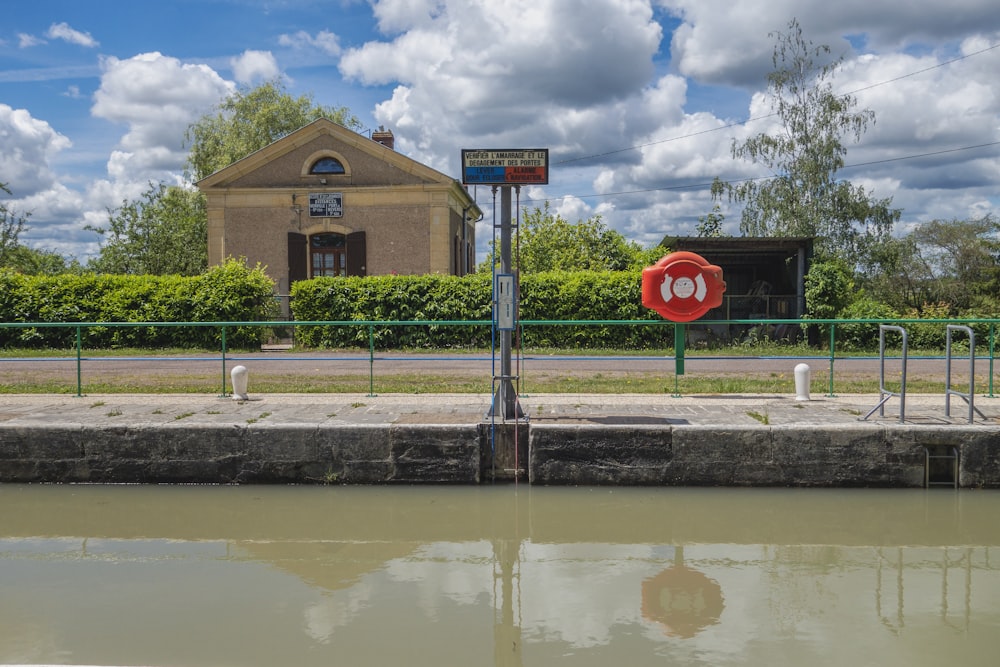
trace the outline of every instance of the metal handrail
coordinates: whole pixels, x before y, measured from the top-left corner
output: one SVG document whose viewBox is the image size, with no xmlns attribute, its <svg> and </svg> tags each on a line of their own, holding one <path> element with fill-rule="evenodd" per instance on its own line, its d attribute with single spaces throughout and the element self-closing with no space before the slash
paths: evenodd
<svg viewBox="0 0 1000 667">
<path fill-rule="evenodd" d="M 375 330 L 394 327 L 437 326 L 492 327 L 492 320 L 419 320 L 397 321 L 369 320 L 285 320 L 279 321 L 149 322 L 0 322 L 0 329 L 19 328 L 67 328 L 75 330 L 75 347 L 77 370 L 77 393 L 82 396 L 83 331 L 88 328 L 141 327 L 212 327 L 220 329 L 222 372 L 222 393 L 226 391 L 227 379 L 226 366 L 228 354 L 227 343 L 227 332 L 241 327 L 260 327 L 264 328 L 309 326 L 362 327 L 367 329 L 368 349 L 370 365 L 369 390 L 374 396 L 374 366 L 377 359 Z M 907 318 L 903 319 L 882 319 L 716 320 L 701 320 L 683 326 L 700 325 L 710 326 L 725 325 L 798 325 L 803 326 L 824 325 L 829 327 L 829 341 L 825 354 L 792 356 L 797 359 L 827 359 L 829 363 L 829 396 L 833 395 L 835 383 L 834 364 L 835 360 L 848 358 L 837 354 L 837 330 L 844 325 L 863 324 L 886 326 L 885 322 L 954 325 L 957 320 Z M 674 327 L 675 323 L 660 319 L 610 320 L 520 320 L 520 330 L 537 326 L 655 326 Z M 988 397 L 994 397 L 994 363 L 996 352 L 996 338 L 998 319 L 977 318 L 959 321 L 969 324 L 984 324 L 989 326 L 988 354 L 980 357 L 989 361 Z M 880 357 L 885 358 L 884 338 L 880 343 Z M 975 357 L 974 344 L 970 348 L 970 354 Z M 670 340 L 666 334 L 664 340 Z"/>
<path fill-rule="evenodd" d="M 968 422 L 973 424 L 974 418 L 975 352 L 975 334 L 970 326 L 948 324 L 946 328 L 946 378 L 945 401 L 945 416 L 950 418 L 951 396 L 955 395 L 965 399 L 968 405 Z M 969 343 L 969 387 L 967 393 L 951 389 L 952 343 L 952 335 L 954 331 L 963 331 L 968 335 Z"/>
<path fill-rule="evenodd" d="M 880 361 L 879 374 L 879 381 L 880 401 L 862 420 L 867 420 L 875 411 L 879 411 L 880 417 L 884 417 L 884 406 L 887 401 L 894 396 L 900 397 L 900 405 L 899 422 L 903 424 L 905 417 L 905 404 L 908 352 L 907 332 L 903 327 L 898 326 L 879 324 L 879 357 Z M 885 331 L 894 331 L 900 333 L 902 337 L 901 376 L 900 392 L 889 391 L 885 386 Z"/>
</svg>

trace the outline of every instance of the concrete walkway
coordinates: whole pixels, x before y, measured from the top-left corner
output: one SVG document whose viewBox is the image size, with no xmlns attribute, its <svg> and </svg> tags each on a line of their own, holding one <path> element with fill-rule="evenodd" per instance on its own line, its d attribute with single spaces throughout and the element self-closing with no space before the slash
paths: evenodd
<svg viewBox="0 0 1000 667">
<path fill-rule="evenodd" d="M 405 395 L 325 394 L 251 394 L 247 402 L 207 394 L 96 395 L 7 395 L 0 395 L 0 425 L 78 425 L 89 426 L 181 424 L 245 426 L 249 424 L 287 425 L 306 424 L 470 424 L 489 422 L 490 396 L 463 394 Z M 666 395 L 533 394 L 520 396 L 520 403 L 531 424 L 663 424 L 743 427 L 764 424 L 773 426 L 854 425 L 864 423 L 920 425 L 969 425 L 969 406 L 962 397 L 952 395 L 950 416 L 946 416 L 944 395 L 909 394 L 905 398 L 904 421 L 900 421 L 901 400 L 895 396 L 889 397 L 882 410 L 862 419 L 879 404 L 879 395 L 811 396 L 811 400 L 801 402 L 789 395 L 706 395 L 677 397 Z M 1000 426 L 1000 397 L 974 396 L 973 425 Z"/>
<path fill-rule="evenodd" d="M 944 395 L 907 395 L 903 421 L 899 396 L 889 396 L 880 415 L 878 395 L 818 396 L 802 402 L 789 395 L 686 396 L 652 395 L 522 395 L 519 402 L 528 420 L 490 419 L 490 396 L 462 394 L 405 395 L 287 394 L 250 395 L 249 401 L 209 395 L 6 395 L 0 396 L 0 482 L 139 483 L 429 483 L 474 484 L 514 478 L 545 485 L 866 486 L 917 487 L 935 485 L 1000 488 L 1000 399 L 976 396 L 972 423 L 966 400 L 953 395 L 950 416 L 946 416 Z"/>
</svg>

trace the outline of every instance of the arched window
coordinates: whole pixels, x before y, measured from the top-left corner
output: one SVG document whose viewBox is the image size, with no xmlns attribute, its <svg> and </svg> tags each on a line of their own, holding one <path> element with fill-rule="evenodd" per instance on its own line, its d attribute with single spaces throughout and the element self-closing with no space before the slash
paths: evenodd
<svg viewBox="0 0 1000 667">
<path fill-rule="evenodd" d="M 314 162 L 310 169 L 310 174 L 345 174 L 346 170 L 340 161 L 332 157 L 322 157 Z"/>
<path fill-rule="evenodd" d="M 311 262 L 311 277 L 333 277 L 346 275 L 346 235 L 337 233 L 322 233 L 311 235 L 309 242 Z"/>
</svg>

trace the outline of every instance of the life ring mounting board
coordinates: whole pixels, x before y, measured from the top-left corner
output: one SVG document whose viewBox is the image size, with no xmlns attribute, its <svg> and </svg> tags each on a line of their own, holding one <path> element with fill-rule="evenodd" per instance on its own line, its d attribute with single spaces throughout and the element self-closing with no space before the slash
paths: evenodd
<svg viewBox="0 0 1000 667">
<path fill-rule="evenodd" d="M 685 251 L 679 251 L 667 254 L 652 266 L 642 269 L 642 305 L 656 311 L 665 319 L 675 322 L 690 322 L 703 316 L 711 309 L 722 305 L 726 284 L 722 278 L 722 270 L 719 266 L 713 265 L 696 253 Z"/>
</svg>

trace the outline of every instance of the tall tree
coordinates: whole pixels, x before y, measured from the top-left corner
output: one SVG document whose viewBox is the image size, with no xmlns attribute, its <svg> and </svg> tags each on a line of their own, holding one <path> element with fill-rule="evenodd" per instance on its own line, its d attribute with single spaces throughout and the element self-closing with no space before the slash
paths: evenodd
<svg viewBox="0 0 1000 667">
<path fill-rule="evenodd" d="M 641 267 L 658 259 L 663 253 L 656 250 L 644 250 L 636 243 L 628 240 L 618 232 L 607 227 L 599 215 L 573 224 L 551 210 L 546 201 L 543 208 L 525 209 L 520 221 L 517 257 L 518 267 L 521 272 L 530 273 L 553 270 L 576 271 L 618 271 Z M 489 270 L 490 258 L 486 258 L 484 269 Z"/>
<path fill-rule="evenodd" d="M 842 139 L 850 136 L 857 142 L 876 117 L 872 110 L 855 111 L 856 101 L 852 95 L 835 95 L 830 80 L 844 58 L 830 58 L 828 46 L 816 46 L 804 39 L 798 22 L 792 19 L 787 32 L 772 34 L 776 39 L 773 55 L 774 70 L 768 77 L 768 91 L 773 101 L 773 108 L 782 125 L 782 131 L 773 135 L 762 133 L 732 145 L 732 156 L 764 165 L 774 174 L 770 179 L 746 181 L 726 188 L 731 199 L 744 203 L 740 230 L 751 236 L 816 236 L 818 251 L 851 257 L 863 264 L 870 260 L 874 247 L 888 239 L 894 224 L 900 218 L 900 210 L 891 208 L 891 198 L 875 199 L 870 192 L 837 177 L 837 173 L 844 165 L 846 150 Z"/>
<path fill-rule="evenodd" d="M 218 106 L 215 114 L 206 115 L 189 127 L 185 137 L 191 146 L 188 161 L 188 166 L 193 180 L 198 181 L 315 120 L 324 117 L 351 129 L 358 129 L 361 125 L 359 120 L 344 107 L 316 105 L 311 95 L 293 96 L 286 91 L 280 80 L 273 80 L 252 88 L 242 88 L 228 97 Z"/>
<path fill-rule="evenodd" d="M 11 208 L 4 202 L 0 200 L 0 267 L 6 266 L 11 254 L 19 245 L 19 236 L 24 231 L 28 214 L 22 214 Z M 12 194 L 10 190 L 5 183 L 0 183 L 0 191 L 8 195 Z"/>
<path fill-rule="evenodd" d="M 711 188 L 711 193 L 713 197 L 714 203 L 712 212 L 704 216 L 699 216 L 695 234 L 699 237 L 709 237 L 714 238 L 726 236 L 723 230 L 723 225 L 725 217 L 718 202 L 719 196 L 725 192 L 725 184 L 717 177 L 713 182 Z"/>
<path fill-rule="evenodd" d="M 66 258 L 54 251 L 29 247 L 19 244 L 6 254 L 3 265 L 19 273 L 31 275 L 58 275 L 66 273 L 78 273 L 82 270 L 77 259 L 71 259 L 68 263 Z"/>
<path fill-rule="evenodd" d="M 721 207 L 716 203 L 713 207 L 713 211 L 703 216 L 699 216 L 696 228 L 696 236 L 701 237 L 717 238 L 724 236 L 722 227 L 725 217 L 721 212 Z"/>
<path fill-rule="evenodd" d="M 953 314 L 961 312 L 985 300 L 995 306 L 997 302 L 996 281 L 1000 267 L 1000 222 L 988 215 L 982 218 L 965 220 L 934 220 L 920 224 L 904 239 L 906 252 L 901 258 L 898 282 L 915 286 L 911 307 L 920 309 L 927 304 L 945 303 Z"/>
<path fill-rule="evenodd" d="M 87 226 L 105 238 L 98 255 L 87 266 L 98 273 L 170 275 L 198 275 L 207 268 L 207 218 L 204 198 L 201 193 L 174 186 L 150 183 L 149 188 L 136 200 L 124 200 L 120 207 L 108 210 L 109 223 L 107 228 Z"/>
</svg>

